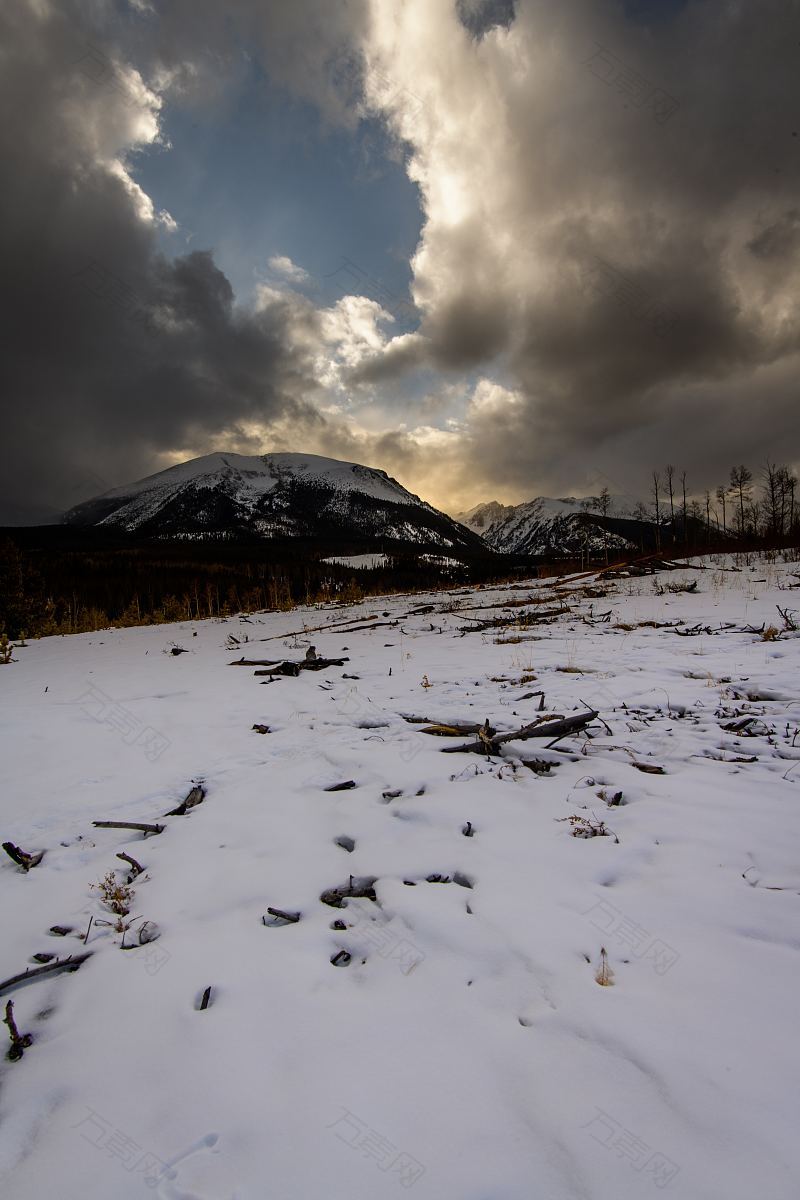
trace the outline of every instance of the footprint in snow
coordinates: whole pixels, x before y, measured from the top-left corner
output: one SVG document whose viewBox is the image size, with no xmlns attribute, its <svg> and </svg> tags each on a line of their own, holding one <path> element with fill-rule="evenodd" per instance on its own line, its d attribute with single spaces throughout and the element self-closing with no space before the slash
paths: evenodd
<svg viewBox="0 0 800 1200">
<path fill-rule="evenodd" d="M 236 1200 L 235 1193 L 223 1194 L 217 1191 L 214 1195 L 183 1189 L 177 1183 L 180 1172 L 177 1168 L 203 1152 L 216 1153 L 215 1147 L 219 1139 L 219 1135 L 212 1132 L 195 1141 L 185 1150 L 174 1156 L 165 1163 L 160 1173 L 156 1193 L 159 1200 Z"/>
</svg>

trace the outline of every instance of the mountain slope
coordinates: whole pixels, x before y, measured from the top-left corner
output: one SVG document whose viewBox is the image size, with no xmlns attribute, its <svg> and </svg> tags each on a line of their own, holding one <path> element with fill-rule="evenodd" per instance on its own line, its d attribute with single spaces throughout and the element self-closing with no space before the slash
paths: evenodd
<svg viewBox="0 0 800 1200">
<path fill-rule="evenodd" d="M 558 499 L 541 497 L 509 507 L 493 500 L 458 515 L 457 519 L 478 534 L 496 551 L 509 554 L 542 555 L 574 555 L 584 553 L 596 554 L 606 549 L 619 551 L 635 549 L 653 539 L 653 529 L 649 523 L 633 520 L 623 499 L 613 498 L 608 516 L 604 518 L 587 507 L 585 500 L 573 497 Z"/>
<path fill-rule="evenodd" d="M 255 456 L 215 453 L 185 462 L 76 506 L 61 518 L 67 525 L 115 527 L 149 538 L 248 535 L 266 539 L 303 537 L 331 541 L 379 542 L 465 553 L 485 553 L 485 544 L 473 533 L 406 490 L 383 471 L 314 455 L 284 453 Z"/>
</svg>

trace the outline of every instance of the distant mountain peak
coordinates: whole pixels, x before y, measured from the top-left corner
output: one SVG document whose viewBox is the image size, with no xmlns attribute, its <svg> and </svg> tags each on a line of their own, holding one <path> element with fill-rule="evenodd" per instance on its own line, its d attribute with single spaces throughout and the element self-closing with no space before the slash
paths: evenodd
<svg viewBox="0 0 800 1200">
<path fill-rule="evenodd" d="M 311 454 L 281 453 L 248 456 L 225 452 L 215 452 L 171 466 L 139 481 L 114 489 L 72 508 L 61 519 L 69 525 L 116 527 L 145 538 L 257 537 L 266 539 L 309 538 L 329 542 L 388 543 L 449 552 L 479 553 L 485 548 L 477 536 L 412 493 L 381 469 Z"/>
<path fill-rule="evenodd" d="M 632 520 L 626 497 L 611 497 L 608 518 L 604 521 L 591 497 L 537 497 L 516 505 L 506 505 L 493 501 L 478 505 L 457 517 L 466 527 L 477 533 L 495 550 L 502 553 L 534 556 L 596 554 L 605 549 L 624 551 L 636 548 L 642 525 Z"/>
</svg>

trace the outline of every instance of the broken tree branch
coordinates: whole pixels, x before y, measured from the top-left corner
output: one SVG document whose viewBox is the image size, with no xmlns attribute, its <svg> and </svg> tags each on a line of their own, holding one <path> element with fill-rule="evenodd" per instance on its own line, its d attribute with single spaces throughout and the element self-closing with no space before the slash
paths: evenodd
<svg viewBox="0 0 800 1200">
<path fill-rule="evenodd" d="M 159 834 L 164 831 L 165 826 L 153 823 L 109 821 L 94 821 L 93 826 L 100 828 L 108 828 L 129 829 L 143 832 L 145 836 L 149 833 L 155 834 Z"/>
<path fill-rule="evenodd" d="M 44 855 L 44 851 L 38 852 L 32 854 L 24 851 L 18 846 L 9 841 L 2 843 L 2 847 L 11 859 L 26 872 L 40 863 Z"/>
<path fill-rule="evenodd" d="M 474 742 L 451 747 L 443 747 L 444 753 L 472 752 L 486 755 L 498 752 L 500 746 L 510 741 L 523 741 L 532 738 L 541 738 L 558 739 L 581 730 L 598 717 L 598 711 L 588 710 L 570 717 L 540 718 L 516 730 L 497 734 L 485 740 L 479 738 Z"/>
<path fill-rule="evenodd" d="M 128 882 L 132 882 L 132 879 L 136 877 L 143 872 L 144 868 L 134 858 L 123 852 L 116 853 L 118 858 L 128 863 L 131 868 L 132 874 L 129 878 Z"/>
<path fill-rule="evenodd" d="M 82 954 L 72 956 L 26 971 L 0 982 L 0 994 L 26 984 L 30 981 L 45 974 L 55 973 L 64 970 L 72 971 L 77 969 L 83 962 L 91 956 L 93 952 L 88 951 Z"/>
<path fill-rule="evenodd" d="M 17 1061 L 23 1056 L 24 1050 L 30 1047 L 33 1041 L 32 1034 L 20 1035 L 13 1014 L 13 1001 L 9 1000 L 6 1005 L 4 1023 L 8 1026 L 11 1045 L 6 1057 L 11 1061 Z"/>
<path fill-rule="evenodd" d="M 196 784 L 190 791 L 184 800 L 174 809 L 168 812 L 165 816 L 184 815 L 192 808 L 200 804 L 204 800 L 206 793 L 202 785 Z"/>
</svg>

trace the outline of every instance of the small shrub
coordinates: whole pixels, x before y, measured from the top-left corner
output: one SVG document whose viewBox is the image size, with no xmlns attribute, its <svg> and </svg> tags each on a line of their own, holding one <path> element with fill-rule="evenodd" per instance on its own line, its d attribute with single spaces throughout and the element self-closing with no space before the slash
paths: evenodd
<svg viewBox="0 0 800 1200">
<path fill-rule="evenodd" d="M 604 822 L 595 818 L 587 818 L 574 814 L 565 818 L 555 819 L 561 822 L 570 823 L 572 836 L 579 838 L 590 838 L 600 836 L 613 836 L 615 843 L 619 843 L 618 837 L 606 826 Z"/>
<path fill-rule="evenodd" d="M 130 905 L 133 898 L 133 891 L 130 886 L 118 883 L 113 871 L 109 871 L 99 883 L 91 885 L 92 889 L 100 892 L 102 902 L 115 914 L 119 916 L 126 916 L 130 910 Z"/>
</svg>

